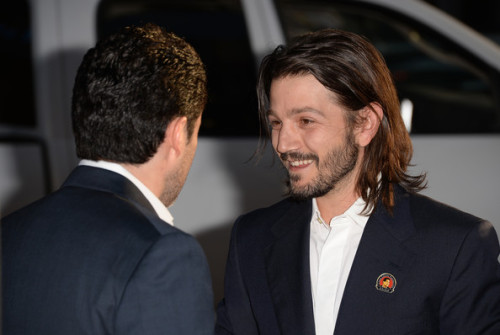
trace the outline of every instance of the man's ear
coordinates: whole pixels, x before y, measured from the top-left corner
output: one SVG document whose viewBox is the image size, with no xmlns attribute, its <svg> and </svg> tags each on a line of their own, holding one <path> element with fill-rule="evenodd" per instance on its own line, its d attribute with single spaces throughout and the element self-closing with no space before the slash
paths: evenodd
<svg viewBox="0 0 500 335">
<path fill-rule="evenodd" d="M 171 120 L 166 129 L 165 134 L 165 138 L 164 142 L 169 145 L 168 146 L 176 155 L 180 155 L 184 149 L 187 142 L 187 119 L 184 115 L 183 117 L 177 117 Z"/>
<path fill-rule="evenodd" d="M 356 128 L 356 132 L 357 144 L 362 147 L 366 147 L 371 141 L 375 136 L 379 128 L 383 118 L 383 111 L 381 106 L 377 103 L 371 103 L 370 105 L 363 108 L 360 112 L 360 117 L 362 121 Z"/>
</svg>

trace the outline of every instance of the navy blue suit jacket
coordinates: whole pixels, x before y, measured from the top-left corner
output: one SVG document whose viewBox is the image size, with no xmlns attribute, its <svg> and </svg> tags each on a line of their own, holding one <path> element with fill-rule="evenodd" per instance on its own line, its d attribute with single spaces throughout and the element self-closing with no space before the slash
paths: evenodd
<svg viewBox="0 0 500 335">
<path fill-rule="evenodd" d="M 187 334 L 191 335 L 212 334 L 215 319 L 211 283 L 208 266 L 203 252 L 195 239 L 159 219 L 148 201 L 134 185 L 121 175 L 102 169 L 84 166 L 76 168 L 59 190 L 2 220 L 3 274 L 3 335 L 24 334 L 48 335 L 105 334 Z"/>
<path fill-rule="evenodd" d="M 335 335 L 457 335 L 500 334 L 500 267 L 497 259 L 499 252 L 498 238 L 491 224 L 487 222 L 419 195 L 410 194 L 397 187 L 394 215 L 390 216 L 380 204 L 367 223 L 347 281 L 336 324 Z M 309 228 L 312 209 L 311 201 L 298 203 L 287 199 L 271 207 L 255 211 L 239 218 L 233 228 L 225 278 L 225 299 L 218 305 L 216 334 L 261 335 L 315 335 L 309 266 Z M 390 273 L 397 281 L 393 294 L 376 289 L 377 279 L 382 273 Z"/>
</svg>

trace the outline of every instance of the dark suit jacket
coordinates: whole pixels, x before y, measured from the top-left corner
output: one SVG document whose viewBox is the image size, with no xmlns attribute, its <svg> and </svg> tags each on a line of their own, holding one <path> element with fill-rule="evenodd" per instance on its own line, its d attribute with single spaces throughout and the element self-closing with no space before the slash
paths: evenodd
<svg viewBox="0 0 500 335">
<path fill-rule="evenodd" d="M 498 263 L 499 246 L 497 236 L 491 224 L 487 222 L 419 195 L 411 195 L 397 188 L 394 216 L 389 215 L 380 204 L 368 220 L 350 272 L 341 304 L 334 335 L 428 335 L 432 334 L 455 335 L 500 334 L 500 267 Z M 315 334 L 309 268 L 309 229 L 312 207 L 311 201 L 299 203 L 285 200 L 271 207 L 255 211 L 239 218 L 233 227 L 225 280 L 225 299 L 219 304 L 216 333 L 244 335 L 262 334 L 311 335 Z M 376 289 L 377 278 L 384 273 L 391 273 L 397 281 L 393 294 Z"/>
<path fill-rule="evenodd" d="M 208 266 L 204 254 L 194 238 L 160 220 L 147 200 L 133 184 L 121 175 L 102 169 L 84 166 L 76 168 L 59 190 L 37 202 L 2 219 L 3 269 L 3 335 L 23 334 L 49 335 L 102 334 L 185 334 L 196 335 L 213 333 L 214 318 L 211 283 Z"/>
</svg>

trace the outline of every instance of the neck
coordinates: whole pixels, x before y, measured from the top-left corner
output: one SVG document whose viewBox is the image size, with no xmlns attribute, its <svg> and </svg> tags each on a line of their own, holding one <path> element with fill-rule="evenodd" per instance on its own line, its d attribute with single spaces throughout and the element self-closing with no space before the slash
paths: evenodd
<svg viewBox="0 0 500 335">
<path fill-rule="evenodd" d="M 360 196 L 354 193 L 348 196 L 336 197 L 338 196 L 330 196 L 326 195 L 322 197 L 316 199 L 317 205 L 323 219 L 328 223 L 335 217 L 344 213 L 350 208 L 359 197 Z"/>
<path fill-rule="evenodd" d="M 316 198 L 317 205 L 323 219 L 328 223 L 335 217 L 342 214 L 350 208 L 359 197 L 360 195 L 356 190 L 357 173 L 354 172 L 341 181 L 329 192 L 326 195 Z"/>
<path fill-rule="evenodd" d="M 158 180 L 158 176 L 162 175 L 155 164 L 151 160 L 147 162 L 142 164 L 121 164 L 122 166 L 138 179 L 157 197 L 159 198 L 162 192 L 163 183 Z"/>
</svg>

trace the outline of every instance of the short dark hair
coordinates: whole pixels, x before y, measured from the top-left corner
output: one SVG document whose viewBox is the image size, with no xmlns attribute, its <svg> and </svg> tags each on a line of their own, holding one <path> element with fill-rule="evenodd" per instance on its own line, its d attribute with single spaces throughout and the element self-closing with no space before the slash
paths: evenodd
<svg viewBox="0 0 500 335">
<path fill-rule="evenodd" d="M 195 123 L 205 107 L 207 100 L 206 75 L 203 63 L 193 47 L 181 38 L 154 24 L 147 24 L 139 27 L 127 27 L 100 41 L 86 53 L 76 75 L 72 101 L 72 119 L 77 155 L 81 158 L 95 160 L 107 160 L 120 163 L 141 164 L 147 162 L 156 152 L 158 147 L 163 141 L 167 126 L 173 118 L 187 116 L 188 135 L 191 139 Z"/>
<path fill-rule="evenodd" d="M 360 111 L 374 103 L 380 105 L 384 113 L 378 132 L 366 148 L 356 188 L 368 205 L 365 209 L 375 205 L 380 198 L 387 209 L 391 212 L 394 204 L 393 193 L 393 183 L 400 183 L 410 191 L 418 191 L 425 187 L 425 175 L 411 176 L 406 171 L 412 156 L 412 143 L 400 114 L 399 101 L 391 75 L 382 56 L 375 47 L 364 38 L 353 33 L 335 29 L 325 29 L 296 37 L 288 46 L 280 46 L 264 58 L 260 66 L 257 89 L 261 125 L 269 137 L 269 129 L 267 115 L 269 108 L 269 96 L 272 80 L 290 76 L 311 74 L 324 86 L 336 95 L 338 102 L 346 109 L 345 118 L 351 128 L 363 122 Z M 261 142 L 266 145 L 267 140 Z"/>
</svg>

